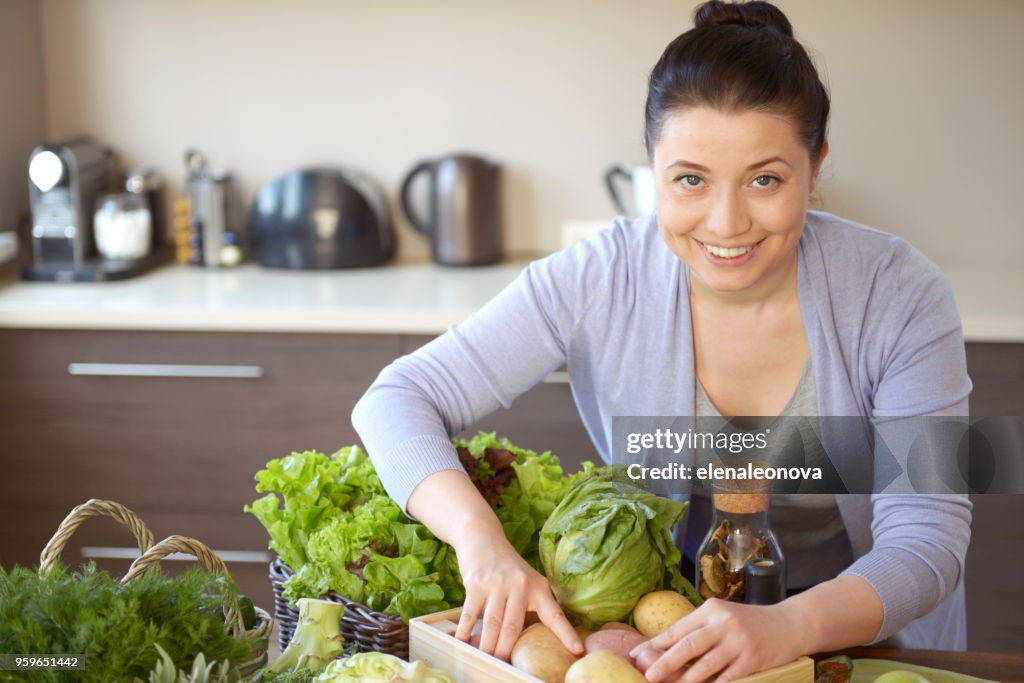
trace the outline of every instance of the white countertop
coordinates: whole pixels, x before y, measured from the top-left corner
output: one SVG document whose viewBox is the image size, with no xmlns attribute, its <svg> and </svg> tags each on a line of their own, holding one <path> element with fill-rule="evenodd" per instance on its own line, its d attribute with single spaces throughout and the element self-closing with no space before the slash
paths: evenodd
<svg viewBox="0 0 1024 683">
<path fill-rule="evenodd" d="M 235 269 L 213 270 L 184 266 L 168 266 L 132 280 L 91 284 L 30 283 L 13 280 L 0 285 L 0 327 L 15 328 L 177 330 L 185 331 L 336 332 L 438 334 L 469 316 L 513 280 L 527 263 L 521 261 L 493 266 L 469 268 L 447 268 L 430 264 L 403 265 L 343 271 L 279 271 L 248 265 Z M 967 341 L 1024 342 L 1024 269 L 977 267 L 944 267 L 954 287 Z"/>
</svg>

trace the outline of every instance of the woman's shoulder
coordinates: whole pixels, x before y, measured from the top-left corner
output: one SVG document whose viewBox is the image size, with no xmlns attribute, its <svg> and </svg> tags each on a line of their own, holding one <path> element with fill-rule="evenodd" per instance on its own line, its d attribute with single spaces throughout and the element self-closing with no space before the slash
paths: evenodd
<svg viewBox="0 0 1024 683">
<path fill-rule="evenodd" d="M 824 278 L 831 288 L 851 287 L 864 292 L 869 284 L 873 290 L 879 285 L 889 285 L 903 289 L 907 287 L 935 286 L 948 287 L 946 277 L 933 261 L 901 237 L 825 212 L 809 210 L 801 245 L 804 254 L 812 263 L 811 274 Z"/>
<path fill-rule="evenodd" d="M 597 280 L 605 281 L 612 280 L 619 286 L 637 285 L 639 277 L 662 273 L 676 265 L 678 260 L 663 244 L 658 229 L 656 215 L 650 214 L 631 220 L 619 216 L 609 221 L 607 227 L 586 236 L 574 244 L 564 248 L 534 263 L 535 268 L 566 275 L 573 275 L 586 281 L 590 287 L 595 285 Z"/>
</svg>

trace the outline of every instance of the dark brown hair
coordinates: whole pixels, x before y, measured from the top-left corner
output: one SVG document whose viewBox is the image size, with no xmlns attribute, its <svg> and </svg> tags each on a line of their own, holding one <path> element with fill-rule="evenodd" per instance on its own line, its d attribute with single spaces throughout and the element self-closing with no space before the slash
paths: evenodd
<svg viewBox="0 0 1024 683">
<path fill-rule="evenodd" d="M 650 156 L 667 115 L 678 109 L 703 105 L 724 112 L 759 110 L 780 113 L 792 119 L 813 163 L 817 162 L 826 137 L 830 105 L 829 96 L 804 48 L 794 38 L 791 24 L 782 11 L 768 2 L 727 3 L 720 0 L 711 0 L 700 5 L 695 12 L 694 28 L 680 35 L 667 46 L 650 75 L 645 112 L 645 143 Z"/>
</svg>

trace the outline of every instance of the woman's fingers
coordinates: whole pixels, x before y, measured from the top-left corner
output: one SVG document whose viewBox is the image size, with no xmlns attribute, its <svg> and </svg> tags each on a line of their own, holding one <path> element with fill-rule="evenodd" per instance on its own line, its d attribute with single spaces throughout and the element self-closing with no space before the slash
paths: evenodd
<svg viewBox="0 0 1024 683">
<path fill-rule="evenodd" d="M 510 595 L 504 609 L 503 619 L 494 653 L 497 658 L 508 661 L 513 647 L 523 629 L 526 607 L 525 597 L 522 591 L 516 591 Z"/>
<path fill-rule="evenodd" d="M 469 642 L 472 633 L 473 627 L 479 617 L 483 604 L 483 598 L 481 592 L 475 591 L 467 590 L 466 598 L 461 612 L 460 617 L 455 633 L 456 638 L 465 642 Z"/>
<path fill-rule="evenodd" d="M 715 646 L 717 639 L 712 629 L 704 628 L 698 628 L 684 636 L 665 650 L 664 654 L 648 668 L 645 675 L 649 682 L 656 683 L 668 679 L 676 673 L 685 665 L 694 660 L 698 660 L 682 679 L 686 683 L 706 680 L 698 677 L 701 672 L 691 675 L 695 666 L 713 653 L 708 653 Z M 717 671 L 729 663 L 724 661 L 710 673 Z M 713 658 L 708 664 L 715 664 Z"/>
<path fill-rule="evenodd" d="M 480 639 L 479 650 L 493 655 L 502 627 L 502 623 L 506 608 L 506 595 L 499 593 L 492 595 L 488 601 L 483 614 L 483 628 Z"/>
<path fill-rule="evenodd" d="M 537 602 L 531 607 L 537 613 L 542 622 L 555 634 L 566 648 L 574 654 L 583 654 L 584 648 L 578 634 L 548 588 L 535 592 Z"/>
</svg>

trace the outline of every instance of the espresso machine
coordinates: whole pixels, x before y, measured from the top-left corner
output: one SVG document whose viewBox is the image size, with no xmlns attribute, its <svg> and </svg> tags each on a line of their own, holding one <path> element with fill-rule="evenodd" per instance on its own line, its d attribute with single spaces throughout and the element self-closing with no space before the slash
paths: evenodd
<svg viewBox="0 0 1024 683">
<path fill-rule="evenodd" d="M 119 279 L 137 274 L 153 266 L 152 257 L 112 258 L 103 256 L 98 249 L 94 221 L 97 198 L 115 188 L 115 158 L 112 150 L 87 138 L 80 138 L 59 144 L 41 144 L 31 152 L 28 167 L 31 220 L 31 261 L 22 268 L 24 279 L 40 281 L 83 282 Z"/>
</svg>

